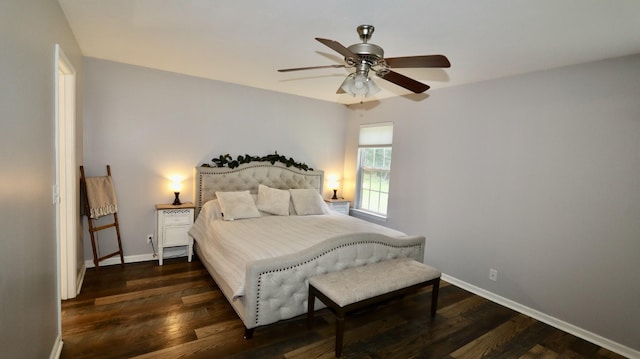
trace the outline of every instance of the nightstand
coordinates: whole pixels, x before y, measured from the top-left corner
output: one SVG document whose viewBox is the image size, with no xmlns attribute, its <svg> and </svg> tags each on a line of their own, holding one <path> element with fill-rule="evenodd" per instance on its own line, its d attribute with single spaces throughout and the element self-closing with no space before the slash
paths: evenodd
<svg viewBox="0 0 640 359">
<path fill-rule="evenodd" d="M 335 199 L 337 200 L 329 199 L 325 199 L 325 202 L 328 204 L 329 208 L 340 213 L 347 215 L 349 215 L 350 201 L 342 199 Z"/>
<path fill-rule="evenodd" d="M 180 205 L 164 204 L 156 204 L 158 255 L 159 265 L 163 265 L 163 256 L 164 248 L 168 247 L 183 246 L 187 246 L 187 251 L 188 261 L 191 262 L 193 251 L 193 240 L 187 233 L 194 221 L 194 207 L 193 203 L 187 202 Z"/>
</svg>

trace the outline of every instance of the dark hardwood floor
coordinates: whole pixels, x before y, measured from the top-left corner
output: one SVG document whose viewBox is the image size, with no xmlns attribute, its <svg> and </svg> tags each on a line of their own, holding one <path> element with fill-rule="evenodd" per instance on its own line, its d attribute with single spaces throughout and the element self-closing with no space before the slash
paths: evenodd
<svg viewBox="0 0 640 359">
<path fill-rule="evenodd" d="M 334 317 L 327 309 L 317 312 L 313 330 L 306 329 L 305 317 L 300 317 L 257 329 L 252 340 L 243 339 L 244 326 L 197 258 L 190 264 L 183 258 L 166 260 L 164 266 L 158 266 L 156 261 L 87 270 L 81 294 L 77 298 L 62 302 L 63 358 L 272 358 L 334 358 Z M 354 313 L 346 321 L 343 358 L 574 358 L 619 358 L 623 357 L 449 284 L 442 282 L 437 316 L 433 319 L 429 316 L 430 288 L 381 305 Z"/>
</svg>

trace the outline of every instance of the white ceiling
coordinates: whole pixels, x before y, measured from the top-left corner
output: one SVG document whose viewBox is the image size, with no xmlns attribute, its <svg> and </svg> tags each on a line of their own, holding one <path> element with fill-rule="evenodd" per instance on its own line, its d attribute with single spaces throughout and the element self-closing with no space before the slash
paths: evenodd
<svg viewBox="0 0 640 359">
<path fill-rule="evenodd" d="M 287 0 L 58 0 L 85 56 L 147 67 L 345 104 L 361 102 L 359 98 L 335 93 L 347 73 L 345 69 L 326 69 L 279 73 L 277 69 L 342 63 L 342 57 L 313 38 L 320 37 L 336 40 L 345 46 L 360 42 L 355 28 L 361 24 L 375 25 L 375 31 L 370 42 L 384 48 L 386 57 L 445 54 L 453 65 L 448 69 L 399 69 L 395 71 L 430 85 L 434 89 L 607 58 L 640 53 L 640 0 L 394 0 L 344 1 L 332 0 L 315 1 Z M 371 100 L 406 95 L 410 92 L 384 80 L 376 79 L 382 90 Z"/>
</svg>

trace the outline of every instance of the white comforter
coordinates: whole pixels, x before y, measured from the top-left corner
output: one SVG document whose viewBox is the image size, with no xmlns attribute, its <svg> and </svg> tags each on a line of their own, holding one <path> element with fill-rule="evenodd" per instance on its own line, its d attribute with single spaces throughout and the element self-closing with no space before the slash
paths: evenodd
<svg viewBox="0 0 640 359">
<path fill-rule="evenodd" d="M 207 260 L 224 279 L 234 292 L 233 300 L 245 294 L 246 264 L 261 259 L 272 258 L 297 252 L 332 237 L 357 232 L 373 232 L 395 237 L 405 237 L 404 233 L 348 216 L 338 214 L 303 216 L 265 216 L 257 218 L 228 221 L 213 219 L 203 211 L 194 224 L 189 233 L 196 241 Z"/>
</svg>

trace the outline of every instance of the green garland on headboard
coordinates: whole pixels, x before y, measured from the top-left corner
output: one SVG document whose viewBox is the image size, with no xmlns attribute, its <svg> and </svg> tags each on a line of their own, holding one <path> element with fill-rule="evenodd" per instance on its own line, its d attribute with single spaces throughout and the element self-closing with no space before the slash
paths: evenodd
<svg viewBox="0 0 640 359">
<path fill-rule="evenodd" d="M 230 168 L 235 168 L 242 164 L 253 162 L 269 162 L 273 165 L 277 162 L 283 163 L 288 167 L 294 167 L 303 171 L 314 170 L 303 163 L 296 162 L 292 157 L 286 158 L 285 156 L 279 155 L 276 150 L 276 153 L 260 157 L 261 156 L 252 156 L 247 154 L 243 156 L 239 155 L 235 161 L 229 154 L 221 155 L 217 158 L 213 158 L 212 161 L 216 167 L 224 167 L 225 165 Z M 210 164 L 203 164 L 202 167 L 212 167 Z"/>
</svg>

